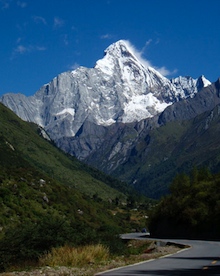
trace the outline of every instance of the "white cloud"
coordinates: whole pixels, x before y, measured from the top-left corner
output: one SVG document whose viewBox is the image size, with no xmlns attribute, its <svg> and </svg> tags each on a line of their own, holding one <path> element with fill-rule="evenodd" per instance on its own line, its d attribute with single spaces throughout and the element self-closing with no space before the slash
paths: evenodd
<svg viewBox="0 0 220 276">
<path fill-rule="evenodd" d="M 163 76 L 167 76 L 172 75 L 176 73 L 177 73 L 177 71 L 179 70 L 175 69 L 172 71 L 171 71 L 164 66 L 163 66 L 159 68 L 156 67 L 155 69 L 159 71 Z"/>
<path fill-rule="evenodd" d="M 70 69 L 73 70 L 77 69 L 77 68 L 81 66 L 76 62 L 74 64 L 70 66 Z"/>
<path fill-rule="evenodd" d="M 47 22 L 45 18 L 40 16 L 34 16 L 32 17 L 35 23 L 41 23 L 45 25 L 47 25 Z"/>
<path fill-rule="evenodd" d="M 28 53 L 39 51 L 45 51 L 46 49 L 46 47 L 40 46 L 34 46 L 32 45 L 26 46 L 19 44 L 21 45 L 19 45 L 13 50 L 12 54 L 11 59 L 13 59 L 18 55 L 22 55 Z"/>
<path fill-rule="evenodd" d="M 18 39 L 17 37 L 16 43 L 19 44 L 21 42 L 22 38 L 20 36 Z"/>
<path fill-rule="evenodd" d="M 71 28 L 72 31 L 77 31 L 79 29 L 77 27 L 73 25 Z"/>
<path fill-rule="evenodd" d="M 101 39 L 109 39 L 113 38 L 113 35 L 109 34 L 105 34 L 101 36 Z"/>
<path fill-rule="evenodd" d="M 64 36 L 63 34 L 63 41 L 64 45 L 68 46 L 69 45 L 69 41 L 68 36 L 66 33 Z"/>
<path fill-rule="evenodd" d="M 0 0 L 1 8 L 3 10 L 8 9 L 10 5 L 11 1 L 12 0 Z"/>
<path fill-rule="evenodd" d="M 28 5 L 27 4 L 26 2 L 18 1 L 17 0 L 17 5 L 22 8 L 24 8 Z"/>
<path fill-rule="evenodd" d="M 28 48 L 22 45 L 18 45 L 14 50 L 15 53 L 23 54 L 30 51 Z"/>
<path fill-rule="evenodd" d="M 12 0 L 0 0 L 0 5 L 2 10 L 4 10 L 10 8 L 10 6 L 12 2 Z M 22 8 L 25 8 L 27 5 L 27 3 L 23 1 L 18 1 L 16 2 L 17 6 L 18 6 Z"/>
<path fill-rule="evenodd" d="M 152 64 L 152 62 L 143 57 L 144 52 L 148 46 L 152 43 L 152 39 L 149 39 L 145 44 L 141 51 L 137 50 L 131 43 L 130 41 L 126 40 L 126 42 L 129 47 L 134 54 L 141 62 L 145 67 L 151 67 L 155 69 L 159 72 L 164 76 L 168 76 L 176 73 L 177 71 L 177 69 L 172 70 L 172 71 L 166 68 L 166 66 L 158 67 Z"/>
<path fill-rule="evenodd" d="M 132 45 L 130 41 L 126 40 L 126 43 L 135 56 L 138 58 L 145 67 L 154 67 L 151 64 L 151 62 L 142 57 L 143 51 L 140 51 L 136 49 L 134 45 Z"/>
<path fill-rule="evenodd" d="M 141 51 L 142 55 L 144 53 L 147 47 L 151 44 L 153 40 L 152 39 L 148 39 L 150 40 L 147 40 L 144 46 Z"/>
<path fill-rule="evenodd" d="M 64 21 L 60 18 L 59 17 L 55 17 L 54 20 L 54 27 L 57 28 L 62 27 L 64 25 Z"/>
<path fill-rule="evenodd" d="M 34 50 L 39 51 L 46 51 L 46 47 L 42 46 L 36 46 L 35 45 Z"/>
</svg>

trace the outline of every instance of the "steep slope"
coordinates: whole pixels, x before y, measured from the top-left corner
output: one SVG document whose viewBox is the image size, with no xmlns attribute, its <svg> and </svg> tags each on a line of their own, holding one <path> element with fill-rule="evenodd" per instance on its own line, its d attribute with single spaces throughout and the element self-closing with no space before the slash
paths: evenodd
<svg viewBox="0 0 220 276">
<path fill-rule="evenodd" d="M 97 143 L 100 147 L 85 159 L 86 162 L 101 169 L 106 172 L 116 175 L 129 182 L 131 182 L 136 172 L 137 168 L 131 165 L 131 168 L 126 168 L 130 162 L 133 164 L 135 158 L 137 163 L 140 161 L 140 167 L 145 161 L 138 159 L 136 155 L 139 155 L 141 151 L 145 152 L 146 148 L 150 148 L 149 144 L 151 143 L 150 132 L 154 129 L 166 124 L 171 121 L 177 121 L 189 120 L 206 111 L 212 110 L 220 101 L 219 94 L 218 81 L 215 83 L 205 88 L 195 95 L 195 97 L 186 99 L 175 103 L 167 108 L 161 113 L 154 117 L 137 122 L 126 124 L 118 123 L 105 128 L 101 126 L 97 127 L 93 126 L 93 130 L 100 139 Z M 72 138 L 70 142 L 68 138 L 61 140 L 64 141 L 63 146 L 65 147 L 68 142 L 80 149 L 82 153 L 86 150 L 86 146 L 91 143 L 91 141 L 93 133 L 86 125 L 85 128 L 81 128 L 80 139 L 77 137 Z M 145 156 L 146 160 L 152 156 L 141 154 Z M 153 151 L 157 152 L 156 147 Z M 127 176 L 128 177 L 125 178 L 125 171 Z M 66 150 L 69 146 L 67 144 Z M 158 130 L 160 134 L 160 129 L 158 129 Z"/>
<path fill-rule="evenodd" d="M 131 227 L 138 227 L 136 222 L 128 221 L 128 208 L 126 214 L 119 212 L 113 216 L 111 212 L 126 200 L 124 194 L 110 187 L 110 183 L 118 189 L 123 188 L 126 193 L 126 185 L 112 179 L 97 171 L 89 168 L 73 158 L 69 157 L 57 148 L 50 142 L 40 137 L 42 130 L 32 123 L 24 122 L 6 107 L 0 104 L 0 261 L 0 272 L 16 267 L 36 265 L 39 258 L 52 248 L 66 245 L 74 247 L 87 244 L 104 244 L 114 251 L 120 243 L 118 235 Z"/>
<path fill-rule="evenodd" d="M 24 120 L 34 122 L 44 127 L 56 144 L 67 152 L 74 155 L 79 159 L 83 160 L 98 150 L 100 144 L 107 138 L 102 136 L 107 127 L 117 123 L 131 123 L 140 121 L 143 119 L 150 118 L 160 113 L 168 106 L 182 99 L 191 98 L 203 87 L 210 83 L 203 77 L 195 80 L 190 77 L 182 77 L 174 79 L 170 81 L 154 69 L 150 67 L 146 67 L 143 60 L 136 56 L 135 51 L 127 41 L 121 40 L 107 47 L 103 59 L 98 60 L 94 68 L 89 68 L 81 67 L 73 71 L 60 74 L 49 83 L 44 85 L 34 96 L 29 97 L 19 94 L 6 94 L 0 100 Z M 90 138 L 85 143 L 84 136 L 81 140 L 82 129 L 89 133 L 91 132 Z M 100 130 L 96 135 L 96 129 Z"/>
<path fill-rule="evenodd" d="M 176 120 L 183 120 L 190 119 L 206 111 L 208 111 L 212 109 L 218 104 L 219 104 L 220 92 L 220 79 L 219 79 L 214 83 L 206 87 L 199 92 L 201 93 L 197 93 L 195 97 L 191 99 L 189 98 L 179 102 L 174 105 L 171 106 L 162 112 L 160 116 L 159 117 L 159 122 L 160 124 L 164 124 L 169 121 Z"/>
<path fill-rule="evenodd" d="M 220 148 L 218 140 L 219 134 L 219 110 L 220 100 L 219 95 L 220 89 L 220 79 L 217 82 L 203 90 L 190 100 L 180 102 L 171 106 L 158 116 L 158 120 L 153 121 L 143 121 L 143 128 L 129 150 L 128 159 L 124 160 L 123 165 L 118 166 L 114 171 L 113 174 L 122 178 L 120 179 L 128 180 L 139 190 L 152 197 L 158 197 L 168 192 L 168 186 L 172 179 L 178 172 L 191 170 L 193 166 L 207 166 L 214 172 L 218 172 L 220 168 L 219 158 L 220 154 Z M 120 161 L 120 150 L 117 157 Z M 162 124 L 157 127 L 158 122 Z"/>
<path fill-rule="evenodd" d="M 181 137 L 184 128 L 176 126 L 174 127 L 174 141 L 172 137 L 173 128 L 171 122 L 190 120 L 203 112 L 210 111 L 219 103 L 219 81 L 212 85 L 203 75 L 197 79 L 189 77 L 180 77 L 169 80 L 152 68 L 147 66 L 128 42 L 121 40 L 107 47 L 103 59 L 98 60 L 94 68 L 81 67 L 73 71 L 60 74 L 49 83 L 44 85 L 34 96 L 26 97 L 21 94 L 6 94 L 1 97 L 1 101 L 24 120 L 34 122 L 45 128 L 47 132 L 56 145 L 67 153 L 105 172 L 135 185 L 138 190 L 142 190 L 148 195 L 157 196 L 167 191 L 167 183 L 162 183 L 165 179 L 162 170 L 166 171 L 169 175 L 168 180 L 173 176 L 174 172 L 171 167 L 175 168 L 175 160 L 170 158 L 174 163 L 167 167 L 161 160 L 173 154 L 169 152 L 165 154 L 168 143 L 170 152 Z M 171 138 L 167 139 L 161 126 L 165 126 L 168 125 L 167 129 L 171 128 Z M 71 175 L 65 174 L 67 182 Z M 48 172 L 57 170 L 49 168 Z M 175 132 L 176 127 L 181 132 Z"/>
<path fill-rule="evenodd" d="M 123 194 L 116 190 L 110 187 L 111 183 L 120 189 L 126 189 L 124 183 L 123 185 L 118 182 L 111 179 L 101 173 L 86 166 L 74 158 L 67 155 L 54 146 L 52 143 L 40 137 L 42 134 L 42 130 L 37 125 L 24 122 L 20 119 L 12 112 L 0 103 L 0 123 L 1 151 L 0 166 L 7 169 L 24 167 L 25 168 L 30 167 L 42 173 L 59 181 L 68 186 L 74 187 L 79 191 L 88 195 L 92 196 L 95 194 L 104 199 L 115 198 L 115 196 L 123 196 Z M 100 180 L 98 179 L 105 179 L 106 183 Z"/>
</svg>

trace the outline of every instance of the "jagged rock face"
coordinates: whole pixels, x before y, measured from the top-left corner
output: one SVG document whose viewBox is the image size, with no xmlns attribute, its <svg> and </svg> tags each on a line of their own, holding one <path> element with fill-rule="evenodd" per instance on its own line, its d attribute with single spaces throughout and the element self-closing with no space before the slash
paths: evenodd
<svg viewBox="0 0 220 276">
<path fill-rule="evenodd" d="M 188 120 L 197 116 L 198 115 L 211 110 L 217 105 L 220 103 L 220 98 L 219 79 L 218 81 L 201 90 L 199 94 L 198 92 L 195 97 L 191 99 L 189 98 L 178 102 L 164 110 L 159 116 L 158 122 L 163 125 L 170 121 L 179 120 L 179 121 Z"/>
<path fill-rule="evenodd" d="M 98 148 L 92 152 L 93 153 L 85 157 L 85 161 L 89 164 L 97 167 L 108 173 L 114 173 L 117 177 L 121 177 L 127 181 L 131 180 L 133 172 L 129 172 L 129 167 L 126 171 L 126 166 L 129 164 L 135 164 L 138 168 L 138 161 L 140 167 L 157 152 L 152 152 L 151 143 L 151 132 L 154 130 L 171 122 L 177 121 L 181 122 L 190 120 L 203 113 L 212 110 L 215 106 L 220 104 L 219 89 L 218 85 L 219 81 L 203 89 L 192 98 L 188 98 L 170 105 L 161 113 L 154 116 L 154 117 L 145 119 L 139 122 L 127 124 L 115 124 L 105 129 L 105 133 L 102 137 L 105 139 L 99 140 Z M 88 141 L 89 134 L 86 127 L 82 131 L 81 136 L 84 146 Z M 72 143 L 77 143 L 78 148 L 80 148 L 82 153 L 85 149 L 78 143 L 79 139 L 75 137 L 72 141 Z M 94 127 L 96 132 L 100 134 L 100 130 Z M 141 154 L 143 156 L 143 160 L 137 156 Z"/>
<path fill-rule="evenodd" d="M 174 103 L 187 98 L 192 98 L 205 86 L 211 84 L 203 77 L 195 80 L 190 77 L 181 77 L 171 80 L 164 77 L 154 69 L 150 67 L 146 67 L 137 57 L 131 46 L 128 42 L 121 40 L 107 47 L 103 59 L 98 60 L 94 68 L 90 68 L 80 67 L 76 70 L 60 74 L 49 83 L 44 85 L 34 96 L 29 97 L 19 94 L 6 94 L 0 100 L 24 120 L 34 122 L 45 128 L 46 131 L 59 147 L 83 160 L 94 154 L 111 136 L 110 130 L 117 128 L 121 124 L 139 122 L 144 119 L 153 117 L 159 114 Z M 117 150 L 129 155 L 129 144 L 119 145 L 108 151 L 112 158 Z"/>
<path fill-rule="evenodd" d="M 201 90 L 201 89 L 210 85 L 211 83 L 203 76 L 197 79 L 192 79 L 194 78 L 187 76 L 188 77 L 183 77 L 179 76 L 181 77 L 171 79 L 171 83 L 175 86 L 177 92 L 176 94 L 179 99 L 180 100 L 184 98 L 189 98 L 187 97 L 193 98 L 197 92 Z M 189 88 L 190 86 L 190 90 Z"/>
</svg>

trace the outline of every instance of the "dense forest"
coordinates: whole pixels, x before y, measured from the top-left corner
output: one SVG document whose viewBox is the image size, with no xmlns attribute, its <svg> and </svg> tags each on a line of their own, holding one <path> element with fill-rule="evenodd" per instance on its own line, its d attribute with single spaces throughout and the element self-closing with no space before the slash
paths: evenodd
<svg viewBox="0 0 220 276">
<path fill-rule="evenodd" d="M 164 197 L 153 211 L 151 215 L 150 228 L 151 233 L 153 236 L 186 238 L 205 239 L 220 239 L 220 174 L 211 174 L 209 170 L 205 168 L 199 169 L 193 168 L 189 176 L 183 173 L 177 175 L 172 182 L 170 186 L 170 194 Z"/>
</svg>

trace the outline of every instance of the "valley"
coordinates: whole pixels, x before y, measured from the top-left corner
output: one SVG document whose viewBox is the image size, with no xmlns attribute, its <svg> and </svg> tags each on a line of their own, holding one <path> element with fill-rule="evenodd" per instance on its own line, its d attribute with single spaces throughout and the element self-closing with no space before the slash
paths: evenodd
<svg viewBox="0 0 220 276">
<path fill-rule="evenodd" d="M 98 255 L 84 264 L 72 263 L 76 251 L 89 246 L 104 250 L 104 255 L 113 260 L 125 255 L 131 262 L 151 248 L 149 243 L 138 248 L 120 239 L 120 233 L 138 232 L 147 227 L 152 236 L 219 239 L 219 182 L 220 160 L 219 132 L 220 96 L 220 79 L 211 84 L 203 75 L 197 79 L 187 76 L 168 80 L 152 67 L 146 67 L 135 54 L 129 42 L 120 39 L 105 50 L 103 59 L 98 60 L 93 68 L 80 67 L 72 71 L 62 73 L 43 86 L 32 96 L 9 93 L 0 97 L 0 183 L 1 203 L 0 220 L 0 271 L 8 271 L 37 268 L 42 264 L 44 268 L 50 262 L 51 267 L 68 267 L 68 264 L 53 258 L 63 255 L 62 251 L 69 252 L 71 265 L 77 269 L 95 264 L 98 266 L 103 261 Z"/>
<path fill-rule="evenodd" d="M 220 152 L 220 68 L 219 51 L 220 47 L 219 0 L 190 0 L 178 1 L 150 0 L 146 1 L 106 0 L 61 1 L 57 0 L 0 0 L 1 41 L 0 46 L 1 65 L 0 84 L 0 276 L 43 276 L 146 275 L 220 275 Z"/>
</svg>

